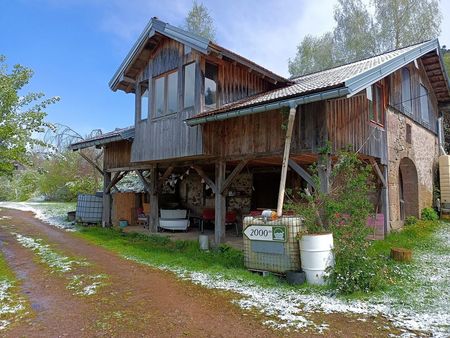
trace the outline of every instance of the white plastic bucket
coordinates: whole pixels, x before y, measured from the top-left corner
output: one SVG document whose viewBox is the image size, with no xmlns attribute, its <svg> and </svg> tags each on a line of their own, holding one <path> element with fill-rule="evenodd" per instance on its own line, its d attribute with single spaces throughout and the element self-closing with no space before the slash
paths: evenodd
<svg viewBox="0 0 450 338">
<path fill-rule="evenodd" d="M 303 235 L 299 242 L 300 248 L 301 266 L 306 275 L 306 280 L 309 284 L 318 285 L 323 285 L 324 283 L 325 270 L 329 267 L 334 265 L 334 259 L 332 251 L 333 247 L 333 238 L 332 234 L 315 234 L 313 235 Z"/>
<path fill-rule="evenodd" d="M 199 245 L 201 250 L 209 250 L 209 237 L 206 235 L 201 235 L 203 234 L 199 235 Z"/>
</svg>

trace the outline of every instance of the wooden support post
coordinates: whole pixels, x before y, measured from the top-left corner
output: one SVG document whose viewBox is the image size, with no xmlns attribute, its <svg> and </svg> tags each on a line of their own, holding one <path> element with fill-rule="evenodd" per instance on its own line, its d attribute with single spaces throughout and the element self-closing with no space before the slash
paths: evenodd
<svg viewBox="0 0 450 338">
<path fill-rule="evenodd" d="M 382 211 L 384 215 L 384 236 L 388 236 L 387 235 L 389 231 L 390 217 L 389 201 L 388 180 L 388 166 L 384 165 L 385 166 L 382 166 L 383 171 L 383 175 L 385 184 L 382 188 L 381 196 L 382 206 Z"/>
<path fill-rule="evenodd" d="M 320 191 L 323 193 L 328 194 L 330 190 L 330 184 L 331 164 L 331 160 L 330 155 L 331 154 L 328 153 L 324 154 L 320 154 L 319 156 L 318 167 L 318 172 L 320 183 Z"/>
<path fill-rule="evenodd" d="M 290 167 L 300 176 L 308 183 L 308 190 L 310 186 L 315 188 L 315 184 L 312 178 L 306 170 L 305 170 L 293 160 L 291 159 L 289 159 L 289 167 Z"/>
<path fill-rule="evenodd" d="M 384 175 L 381 171 L 377 163 L 374 158 L 369 158 L 369 160 L 377 175 L 377 176 L 381 182 L 384 188 L 386 188 L 387 184 L 386 183 L 386 179 L 385 181 Z"/>
<path fill-rule="evenodd" d="M 221 193 L 225 180 L 226 163 L 223 161 L 218 161 L 215 165 L 215 185 L 216 189 L 215 196 L 215 244 L 218 245 L 222 242 L 225 235 L 225 226 L 226 200 L 224 194 Z"/>
<path fill-rule="evenodd" d="M 157 167 L 158 166 L 154 165 L 151 170 L 151 174 L 150 191 L 151 189 L 150 198 L 150 222 L 149 227 L 150 231 L 154 233 L 158 231 L 159 223 L 159 205 L 158 182 L 158 172 Z"/>
<path fill-rule="evenodd" d="M 111 226 L 111 196 L 109 192 L 106 188 L 108 187 L 111 182 L 111 173 L 105 172 L 104 175 L 104 182 L 103 187 L 104 185 L 103 196 L 103 206 L 102 225 L 103 227 L 107 227 Z"/>
<path fill-rule="evenodd" d="M 164 183 L 174 170 L 174 166 L 170 165 L 165 171 L 161 178 L 159 178 L 158 189 L 159 190 L 160 190 Z"/>
<path fill-rule="evenodd" d="M 277 215 L 278 217 L 282 216 L 282 212 L 284 200 L 286 180 L 287 176 L 288 163 L 290 152 L 291 141 L 296 112 L 296 107 L 291 107 L 290 109 L 287 128 L 286 135 L 282 167 L 278 198 L 277 209 Z"/>
</svg>

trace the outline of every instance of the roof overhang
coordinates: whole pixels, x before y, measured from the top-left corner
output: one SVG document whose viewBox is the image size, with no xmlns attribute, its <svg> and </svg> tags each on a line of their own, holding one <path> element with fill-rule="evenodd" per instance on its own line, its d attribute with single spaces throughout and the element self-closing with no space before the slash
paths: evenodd
<svg viewBox="0 0 450 338">
<path fill-rule="evenodd" d="M 114 91 L 132 86 L 135 82 L 135 78 L 127 74 L 134 63 L 138 60 L 140 56 L 148 46 L 148 41 L 158 35 L 167 37 L 185 45 L 203 54 L 215 53 L 233 60 L 259 73 L 264 77 L 270 79 L 275 83 L 280 82 L 287 83 L 290 81 L 278 75 L 251 61 L 228 50 L 215 44 L 209 40 L 200 36 L 171 25 L 156 18 L 152 18 L 131 49 L 112 78 L 109 82 L 110 88 Z"/>
<path fill-rule="evenodd" d="M 358 93 L 362 90 L 375 83 L 409 63 L 419 58 L 429 52 L 436 50 L 438 54 L 440 49 L 438 40 L 434 39 L 419 45 L 416 47 L 388 61 L 383 63 L 345 81 L 345 85 L 349 90 L 348 98 Z"/>
<path fill-rule="evenodd" d="M 299 105 L 330 99 L 346 96 L 349 92 L 347 87 L 340 87 L 329 90 L 307 94 L 293 97 L 272 102 L 236 110 L 210 115 L 195 117 L 184 121 L 189 126 L 193 126 L 209 122 L 220 121 L 236 117 L 254 114 L 287 107 L 295 107 Z"/>
<path fill-rule="evenodd" d="M 71 150 L 75 151 L 95 146 L 96 147 L 104 146 L 104 145 L 115 142 L 126 140 L 130 141 L 134 139 L 135 132 L 134 128 L 128 128 L 115 132 L 108 133 L 96 137 L 79 142 L 71 144 L 68 148 Z"/>
</svg>

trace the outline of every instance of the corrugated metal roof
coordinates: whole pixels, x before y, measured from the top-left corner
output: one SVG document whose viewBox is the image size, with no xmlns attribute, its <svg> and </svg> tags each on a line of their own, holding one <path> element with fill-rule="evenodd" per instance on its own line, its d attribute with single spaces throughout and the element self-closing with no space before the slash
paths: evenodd
<svg viewBox="0 0 450 338">
<path fill-rule="evenodd" d="M 113 131 L 96 136 L 79 142 L 74 143 L 69 146 L 69 149 L 74 150 L 84 149 L 89 147 L 102 145 L 113 142 L 124 140 L 129 140 L 134 139 L 134 133 L 135 131 L 134 126 L 123 128 L 118 128 Z"/>
<path fill-rule="evenodd" d="M 187 120 L 189 125 L 196 125 L 195 120 L 205 122 L 203 118 L 214 115 L 236 111 L 250 107 L 266 104 L 279 100 L 283 100 L 313 93 L 325 91 L 333 88 L 344 87 L 348 88 L 350 96 L 361 90 L 399 68 L 432 50 L 439 49 L 439 42 L 435 39 L 389 52 L 362 60 L 326 70 L 293 78 L 291 80 L 294 84 L 250 97 L 225 105 L 218 109 L 211 111 L 199 114 Z"/>
</svg>

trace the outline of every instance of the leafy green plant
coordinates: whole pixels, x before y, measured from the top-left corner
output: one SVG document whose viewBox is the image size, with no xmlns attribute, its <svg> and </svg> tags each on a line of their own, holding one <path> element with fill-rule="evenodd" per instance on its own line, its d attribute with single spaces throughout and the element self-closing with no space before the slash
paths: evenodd
<svg viewBox="0 0 450 338">
<path fill-rule="evenodd" d="M 331 170 L 329 188 L 327 193 L 316 189 L 312 192 L 308 191 L 302 194 L 307 203 L 290 203 L 289 208 L 303 217 L 308 233 L 333 232 L 335 246 L 334 251 L 336 265 L 328 270 L 327 282 L 336 292 L 346 294 L 358 291 L 366 292 L 380 288 L 383 283 L 383 273 L 384 269 L 383 262 L 377 258 L 368 255 L 368 248 L 370 244 L 367 239 L 370 230 L 367 226 L 367 220 L 374 208 L 369 199 L 370 194 L 374 192 L 374 187 L 371 167 L 362 162 L 355 153 L 343 151 L 338 156 Z M 327 164 L 323 160 L 317 166 L 312 168 L 314 181 L 317 188 L 322 186 L 318 173 L 319 167 Z M 322 157 L 331 151 L 329 146 L 322 150 Z"/>
<path fill-rule="evenodd" d="M 414 225 L 418 222 L 418 219 L 414 216 L 409 216 L 407 217 L 406 218 L 404 224 L 405 226 L 409 226 Z"/>
<path fill-rule="evenodd" d="M 423 220 L 427 220 L 432 221 L 439 219 L 439 217 L 438 215 L 434 209 L 429 207 L 425 207 L 427 208 L 422 209 L 421 215 L 421 219 Z"/>
</svg>

